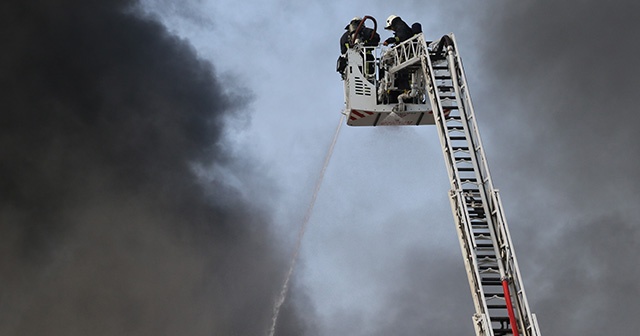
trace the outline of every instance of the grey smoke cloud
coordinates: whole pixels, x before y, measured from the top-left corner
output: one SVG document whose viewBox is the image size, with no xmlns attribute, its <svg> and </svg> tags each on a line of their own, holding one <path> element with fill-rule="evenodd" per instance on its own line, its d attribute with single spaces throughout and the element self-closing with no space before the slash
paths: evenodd
<svg viewBox="0 0 640 336">
<path fill-rule="evenodd" d="M 266 203 L 244 197 L 273 187 L 264 182 L 259 186 L 251 185 L 252 166 L 226 145 L 224 135 L 227 126 L 246 117 L 243 112 L 249 99 L 230 94 L 229 86 L 237 85 L 217 78 L 213 65 L 198 58 L 190 44 L 170 34 L 163 26 L 136 10 L 137 1 L 67 1 L 5 2 L 0 7 L 4 46 L 1 59 L 0 176 L 0 334 L 6 335 L 259 335 L 268 328 L 273 300 L 278 291 L 286 265 L 286 256 L 273 246 L 269 231 L 270 213 Z M 302 335 L 305 327 L 294 308 L 286 306 L 280 335 Z"/>
<path fill-rule="evenodd" d="M 639 251 L 640 222 L 633 214 L 639 182 L 636 173 L 640 167 L 637 110 L 634 93 L 640 86 L 638 66 L 633 66 L 639 47 L 635 41 L 640 27 L 633 17 L 640 7 L 637 3 L 628 1 L 605 3 L 596 1 L 542 2 L 526 1 L 515 3 L 496 3 L 484 8 L 486 12 L 478 22 L 479 59 L 481 79 L 474 84 L 479 110 L 483 111 L 479 119 L 490 140 L 494 178 L 502 189 L 510 225 L 517 228 L 514 240 L 525 278 L 530 301 L 539 318 L 543 334 L 582 334 L 587 335 L 632 333 L 639 328 L 635 312 L 640 310 L 637 300 L 640 290 L 634 279 L 638 277 L 636 256 Z"/>
</svg>

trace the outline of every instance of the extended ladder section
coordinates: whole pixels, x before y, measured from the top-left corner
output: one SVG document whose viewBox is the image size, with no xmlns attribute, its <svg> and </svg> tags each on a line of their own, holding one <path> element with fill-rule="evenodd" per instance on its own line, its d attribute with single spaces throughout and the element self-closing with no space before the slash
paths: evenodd
<svg viewBox="0 0 640 336">
<path fill-rule="evenodd" d="M 453 34 L 443 37 L 429 48 L 421 35 L 415 37 L 428 53 L 422 55 L 421 60 L 424 76 L 427 80 L 427 93 L 432 106 L 451 185 L 450 200 L 475 308 L 473 320 L 477 336 L 495 336 L 510 335 L 541 336 L 535 315 L 530 311 L 499 194 L 493 186 L 477 125 L 465 75 Z M 402 64 L 396 64 L 395 68 L 402 68 Z M 395 48 L 406 48 L 403 44 Z"/>
<path fill-rule="evenodd" d="M 453 34 L 443 36 L 439 41 L 429 42 L 424 40 L 423 34 L 418 34 L 392 48 L 367 48 L 357 45 L 346 53 L 348 64 L 342 73 L 345 87 L 345 114 L 348 118 L 347 124 L 351 126 L 435 125 L 438 131 L 451 185 L 450 200 L 475 308 L 473 319 L 477 336 L 541 336 L 536 318 L 530 311 L 499 195 L 493 186 L 480 137 L 464 71 Z"/>
</svg>

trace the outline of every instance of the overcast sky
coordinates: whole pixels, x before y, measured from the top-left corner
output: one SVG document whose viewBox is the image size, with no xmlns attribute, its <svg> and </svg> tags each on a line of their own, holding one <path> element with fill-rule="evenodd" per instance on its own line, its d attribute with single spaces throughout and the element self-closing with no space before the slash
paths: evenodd
<svg viewBox="0 0 640 336">
<path fill-rule="evenodd" d="M 264 335 L 322 164 L 344 106 L 342 81 L 334 69 L 343 28 L 353 16 L 374 15 L 381 27 L 389 14 L 397 14 L 410 23 L 420 21 L 428 39 L 455 32 L 495 185 L 500 190 L 531 308 L 537 315 L 543 335 L 631 334 L 638 330 L 640 223 L 636 214 L 640 144 L 635 98 L 639 89 L 637 3 L 626 0 L 607 5 L 600 1 L 394 1 L 188 1 L 61 1 L 55 5 L 40 0 L 27 7 L 18 1 L 1 4 L 2 32 L 9 32 L 2 59 L 2 98 L 0 195 L 0 333 L 8 335 Z M 472 335 L 472 302 L 447 196 L 449 185 L 435 127 L 358 128 L 343 126 L 320 191 L 276 335 Z M 391 35 L 379 28 L 382 39 Z"/>
</svg>

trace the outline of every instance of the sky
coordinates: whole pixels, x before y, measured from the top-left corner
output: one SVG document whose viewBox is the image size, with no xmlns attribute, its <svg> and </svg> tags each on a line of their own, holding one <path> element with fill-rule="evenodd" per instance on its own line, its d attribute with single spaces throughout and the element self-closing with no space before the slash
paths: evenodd
<svg viewBox="0 0 640 336">
<path fill-rule="evenodd" d="M 342 30 L 353 16 L 373 15 L 382 26 L 387 15 L 397 14 L 410 23 L 420 21 L 427 37 L 437 38 L 451 31 L 456 35 L 494 184 L 500 191 L 531 309 L 537 313 L 542 335 L 632 334 L 638 329 L 640 224 L 636 215 L 640 143 L 635 103 L 640 77 L 635 62 L 638 4 L 630 1 L 499 1 L 312 1 L 150 0 L 136 1 L 34 1 L 28 6 L 14 0 L 0 4 L 5 48 L 1 59 L 0 186 L 0 335 L 265 335 L 298 233 L 344 105 L 343 86 L 335 67 Z M 343 125 L 303 240 L 301 253 L 275 335 L 472 335 L 472 303 L 447 196 L 450 185 L 434 127 L 355 128 Z M 379 29 L 382 39 L 391 34 Z"/>
</svg>

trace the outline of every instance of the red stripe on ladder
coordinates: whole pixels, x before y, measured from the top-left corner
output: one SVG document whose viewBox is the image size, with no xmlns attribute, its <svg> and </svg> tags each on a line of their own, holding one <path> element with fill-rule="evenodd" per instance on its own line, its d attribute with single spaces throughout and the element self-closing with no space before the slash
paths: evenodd
<svg viewBox="0 0 640 336">
<path fill-rule="evenodd" d="M 502 282 L 508 314 L 509 316 L 510 323 L 512 330 L 513 336 L 519 336 L 518 328 L 512 303 L 507 279 L 504 279 Z"/>
</svg>

